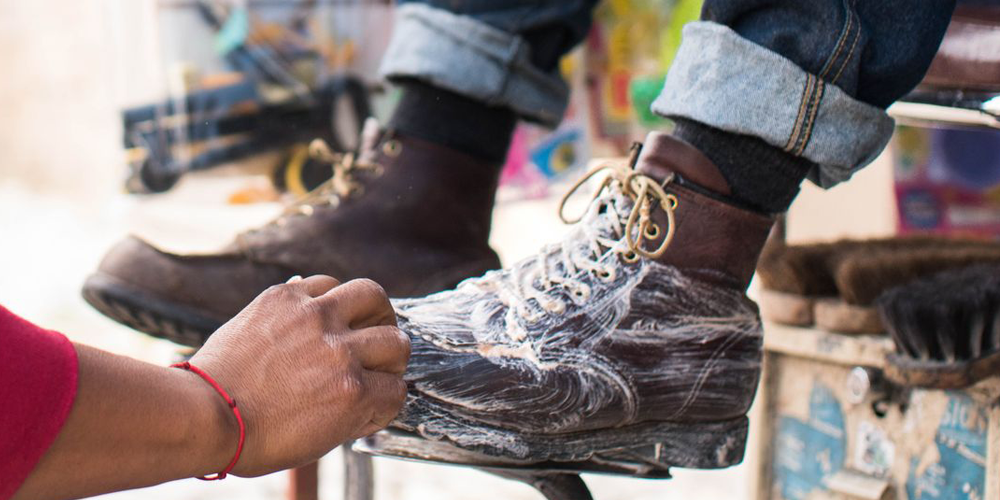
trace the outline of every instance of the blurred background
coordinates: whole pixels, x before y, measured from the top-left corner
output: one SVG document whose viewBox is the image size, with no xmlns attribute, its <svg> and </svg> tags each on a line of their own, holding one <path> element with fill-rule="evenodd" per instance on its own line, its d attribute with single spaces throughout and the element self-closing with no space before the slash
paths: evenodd
<svg viewBox="0 0 1000 500">
<path fill-rule="evenodd" d="M 280 211 L 282 204 L 322 182 L 324 173 L 297 156 L 311 137 L 323 136 L 344 150 L 352 148 L 365 113 L 385 117 L 396 95 L 376 79 L 375 69 L 392 27 L 392 4 L 375 1 L 294 1 L 204 2 L 181 0 L 0 0 L 0 273 L 0 303 L 33 322 L 63 332 L 76 341 L 159 364 L 173 362 L 181 351 L 175 344 L 143 336 L 105 318 L 85 304 L 78 291 L 111 244 L 133 232 L 170 251 L 213 251 L 236 233 L 264 223 Z M 555 132 L 522 125 L 505 169 L 492 240 L 505 263 L 516 261 L 564 234 L 554 209 L 567 181 L 573 179 L 591 158 L 621 156 L 630 141 L 642 138 L 646 130 L 670 126 L 646 112 L 671 61 L 683 22 L 697 17 L 700 1 L 639 0 L 606 2 L 587 44 L 564 61 L 562 71 L 573 86 L 573 103 L 564 123 Z M 920 177 L 919 166 L 930 161 L 933 146 L 947 149 L 954 139 L 916 127 L 904 132 L 894 147 L 850 182 L 824 193 L 808 184 L 788 214 L 787 241 L 792 243 L 889 236 L 908 231 L 955 231 L 943 222 L 970 224 L 960 232 L 994 235 L 999 218 L 989 195 L 973 199 L 971 216 L 963 219 L 926 211 L 936 203 L 901 204 L 910 182 L 920 181 L 920 201 L 944 191 L 953 200 L 952 177 Z M 762 463 L 773 457 L 754 440 L 743 465 L 716 472 L 678 471 L 672 481 L 601 477 L 586 478 L 598 499 L 756 499 Z M 466 469 L 376 459 L 376 497 L 380 499 L 539 498 L 529 487 Z M 191 480 L 106 497 L 118 499 L 274 499 L 286 495 L 286 473 L 262 478 L 207 483 Z M 343 481 L 338 451 L 321 464 L 321 497 L 340 498 Z M 997 183 L 992 163 L 962 191 L 982 192 Z M 985 154 L 996 149 L 995 135 L 964 143 Z M 210 118 L 189 123 L 175 117 L 184 111 Z M 294 127 L 283 127 L 278 115 L 301 121 Z M 282 63 L 276 69 L 265 64 L 269 57 Z"/>
</svg>

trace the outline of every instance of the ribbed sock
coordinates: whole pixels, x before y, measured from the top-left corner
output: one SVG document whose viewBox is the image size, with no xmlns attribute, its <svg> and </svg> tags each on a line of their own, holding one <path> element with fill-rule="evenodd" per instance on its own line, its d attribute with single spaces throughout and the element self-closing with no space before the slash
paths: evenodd
<svg viewBox="0 0 1000 500">
<path fill-rule="evenodd" d="M 413 79 L 407 79 L 396 82 L 402 87 L 402 96 L 388 124 L 388 128 L 409 136 L 424 140 L 457 150 L 489 163 L 499 164 L 505 160 L 517 120 L 515 113 L 508 108 L 489 105 Z"/>
<path fill-rule="evenodd" d="M 676 127 L 673 135 L 693 145 L 714 162 L 730 186 L 734 200 L 757 210 L 769 213 L 777 213 L 786 211 L 798 193 L 800 184 L 814 164 L 806 159 L 792 155 L 755 137 L 725 132 L 698 122 L 682 118 L 675 118 Z"/>
</svg>

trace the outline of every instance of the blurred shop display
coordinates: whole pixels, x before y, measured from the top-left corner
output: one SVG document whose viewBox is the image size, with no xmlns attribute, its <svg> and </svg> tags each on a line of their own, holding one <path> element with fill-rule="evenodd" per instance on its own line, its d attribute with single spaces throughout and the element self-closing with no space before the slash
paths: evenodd
<svg viewBox="0 0 1000 500">
<path fill-rule="evenodd" d="M 278 153 L 271 168 L 278 187 L 306 192 L 330 175 L 317 164 L 301 159 L 309 141 L 320 137 L 340 152 L 354 148 L 364 119 L 371 114 L 372 79 L 365 76 L 375 57 L 358 47 L 384 45 L 382 29 L 364 30 L 365 21 L 377 18 L 382 26 L 390 19 L 386 2 L 318 0 L 151 0 L 122 6 L 121 24 L 126 52 L 133 51 L 130 42 L 146 48 L 140 53 L 124 55 L 126 62 L 137 67 L 126 68 L 126 92 L 155 87 L 160 94 L 146 95 L 143 103 L 126 105 L 121 114 L 130 175 L 125 185 L 131 193 L 166 192 L 186 173 L 255 158 L 264 153 Z M 135 77 L 146 75 L 145 82 Z"/>
<path fill-rule="evenodd" d="M 939 126 L 898 126 L 893 143 L 893 158 L 900 232 L 905 234 L 926 233 L 976 235 L 995 238 L 1000 237 L 1000 130 L 947 124 Z"/>
<path fill-rule="evenodd" d="M 698 18 L 703 0 L 611 0 L 600 3 L 596 10 L 592 30 L 582 47 L 569 55 L 562 61 L 561 70 L 571 89 L 570 105 L 562 124 L 553 132 L 526 123 L 518 127 L 501 182 L 509 188 L 504 195 L 519 197 L 545 196 L 548 186 L 576 175 L 590 158 L 624 157 L 633 141 L 641 140 L 649 130 L 669 128 L 669 121 L 652 114 L 649 108 L 661 89 L 667 71 L 679 46 L 683 24 Z"/>
<path fill-rule="evenodd" d="M 126 100 L 121 116 L 130 174 L 126 186 L 131 193 L 166 192 L 187 172 L 234 164 L 257 170 L 264 161 L 276 188 L 300 196 L 330 177 L 330 167 L 308 157 L 308 142 L 315 137 L 325 139 L 336 152 L 352 150 L 365 117 L 389 110 L 397 95 L 377 82 L 377 64 L 392 32 L 392 3 L 373 0 L 145 0 L 138 2 L 119 1 Z M 615 0 L 601 3 L 590 35 L 580 48 L 562 60 L 561 72 L 571 88 L 571 102 L 563 122 L 554 131 L 530 124 L 519 125 L 503 174 L 504 198 L 545 196 L 549 185 L 573 176 L 592 156 L 621 156 L 650 129 L 668 127 L 670 123 L 650 113 L 649 106 L 656 97 L 679 44 L 682 24 L 698 17 L 702 0 Z"/>
<path fill-rule="evenodd" d="M 595 13 L 595 26 L 587 43 L 591 88 L 591 101 L 594 105 L 596 122 L 595 133 L 599 138 L 622 143 L 633 137 L 641 137 L 648 129 L 664 127 L 668 122 L 650 112 L 650 106 L 661 90 L 664 79 L 680 44 L 682 26 L 688 22 L 699 19 L 702 0 L 610 0 L 602 3 Z"/>
</svg>

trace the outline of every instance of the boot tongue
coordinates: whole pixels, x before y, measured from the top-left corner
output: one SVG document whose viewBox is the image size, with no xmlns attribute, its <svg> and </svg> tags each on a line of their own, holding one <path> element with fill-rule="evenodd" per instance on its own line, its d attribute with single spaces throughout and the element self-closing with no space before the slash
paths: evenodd
<svg viewBox="0 0 1000 500">
<path fill-rule="evenodd" d="M 731 195 L 731 190 L 727 182 L 713 162 L 697 149 L 688 143 L 664 133 L 651 131 L 642 147 L 635 169 L 663 183 L 674 172 L 684 179 L 712 192 L 725 196 Z"/>
</svg>

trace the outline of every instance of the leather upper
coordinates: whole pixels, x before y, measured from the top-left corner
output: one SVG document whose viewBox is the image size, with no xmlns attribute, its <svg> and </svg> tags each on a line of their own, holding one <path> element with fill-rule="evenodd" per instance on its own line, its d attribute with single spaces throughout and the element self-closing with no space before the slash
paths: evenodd
<svg viewBox="0 0 1000 500">
<path fill-rule="evenodd" d="M 462 280 L 500 266 L 498 256 L 488 245 L 492 209 L 500 167 L 484 164 L 458 152 L 415 139 L 380 134 L 366 137 L 361 160 L 379 165 L 377 169 L 358 171 L 356 180 L 361 189 L 349 196 L 329 203 L 317 199 L 289 207 L 285 214 L 266 226 L 239 235 L 235 241 L 218 253 L 201 255 L 180 255 L 163 252 L 136 238 L 127 239 L 112 249 L 100 265 L 99 272 L 155 299 L 193 308 L 223 323 L 236 314 L 268 286 L 281 283 L 294 275 L 326 274 L 343 281 L 363 277 L 378 281 L 392 297 L 420 296 L 452 287 Z M 392 148 L 383 146 L 393 140 Z"/>
<path fill-rule="evenodd" d="M 681 180 L 673 179 L 664 184 L 665 190 L 677 196 L 674 242 L 660 259 L 661 263 L 689 270 L 704 269 L 744 289 L 748 286 L 755 270 L 757 260 L 775 220 L 773 216 L 742 208 L 722 199 L 729 191 L 729 186 L 711 161 L 691 145 L 666 134 L 650 133 L 639 157 L 636 169 L 662 182 L 671 178 L 671 173 L 680 174 Z M 665 214 L 658 210 L 653 212 L 654 222 L 666 228 L 667 219 Z M 655 247 L 663 240 L 662 235 L 648 246 Z M 711 195 L 705 190 L 709 190 L 718 194 Z"/>
</svg>

